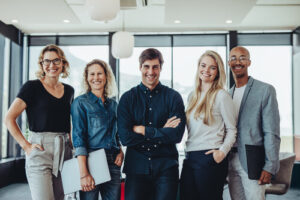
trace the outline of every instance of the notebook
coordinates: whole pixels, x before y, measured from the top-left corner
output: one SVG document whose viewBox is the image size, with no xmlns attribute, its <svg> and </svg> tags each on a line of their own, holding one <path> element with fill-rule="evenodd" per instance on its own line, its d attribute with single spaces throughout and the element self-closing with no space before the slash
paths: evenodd
<svg viewBox="0 0 300 200">
<path fill-rule="evenodd" d="M 252 180 L 257 180 L 260 178 L 262 170 L 264 166 L 265 162 L 265 151 L 264 146 L 252 145 L 247 145 L 247 144 L 245 145 L 246 149 L 247 162 L 248 174 L 248 178 Z"/>
<path fill-rule="evenodd" d="M 111 180 L 110 174 L 104 149 L 99 149 L 101 150 L 94 151 L 90 153 L 87 160 L 90 173 L 93 177 L 96 185 L 106 182 Z M 64 192 L 64 194 L 68 194 L 81 190 L 80 181 L 80 175 L 78 162 L 77 158 L 73 158 L 64 162 L 63 167 L 61 173 L 62 181 Z"/>
</svg>

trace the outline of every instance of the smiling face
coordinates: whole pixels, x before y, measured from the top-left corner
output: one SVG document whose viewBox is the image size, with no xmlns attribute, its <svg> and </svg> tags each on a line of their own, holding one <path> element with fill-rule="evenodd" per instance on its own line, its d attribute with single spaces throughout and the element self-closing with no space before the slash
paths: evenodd
<svg viewBox="0 0 300 200">
<path fill-rule="evenodd" d="M 218 69 L 216 61 L 210 56 L 206 56 L 202 58 L 198 67 L 199 67 L 199 78 L 202 82 L 209 83 L 213 83 L 216 78 L 218 74 Z"/>
<path fill-rule="evenodd" d="M 106 75 L 103 67 L 98 64 L 94 64 L 88 67 L 87 81 L 90 87 L 92 92 L 99 92 L 99 90 L 102 91 L 100 90 L 104 91 L 106 83 Z"/>
<path fill-rule="evenodd" d="M 160 59 L 155 59 L 151 60 L 147 60 L 141 65 L 140 70 L 142 74 L 142 83 L 151 90 L 154 89 L 159 82 L 159 79 L 161 70 L 161 66 L 159 60 Z"/>
<path fill-rule="evenodd" d="M 230 55 L 229 61 L 228 63 L 235 78 L 239 78 L 248 77 L 248 68 L 250 65 L 251 64 L 250 57 L 248 50 L 242 47 L 236 47 L 231 50 Z"/>
<path fill-rule="evenodd" d="M 63 68 L 63 64 L 62 60 L 55 51 L 46 51 L 44 54 L 42 62 L 42 67 L 45 74 L 45 77 L 51 78 L 55 78 L 59 77 L 59 76 L 62 72 Z"/>
</svg>

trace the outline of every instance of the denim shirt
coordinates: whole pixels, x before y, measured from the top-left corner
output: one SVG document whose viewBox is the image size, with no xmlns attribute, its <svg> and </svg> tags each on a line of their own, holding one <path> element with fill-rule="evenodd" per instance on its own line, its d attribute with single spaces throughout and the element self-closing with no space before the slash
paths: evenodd
<svg viewBox="0 0 300 200">
<path fill-rule="evenodd" d="M 91 91 L 87 93 L 77 97 L 71 105 L 72 125 L 73 130 L 72 133 L 73 144 L 75 148 L 75 156 L 82 155 L 88 155 L 88 152 L 98 149 L 103 148 L 109 150 L 114 150 L 119 151 L 119 142 L 117 136 L 117 121 L 116 116 L 117 102 L 107 97 L 103 105 L 101 98 L 96 97 Z"/>
<path fill-rule="evenodd" d="M 141 84 L 124 93 L 120 100 L 118 108 L 118 130 L 120 138 L 122 144 L 127 147 L 123 169 L 124 173 L 144 174 L 157 173 L 161 171 L 177 165 L 178 167 L 178 152 L 175 144 L 180 142 L 184 133 L 186 120 L 183 101 L 179 93 L 172 89 L 162 85 L 160 83 L 151 91 L 141 83 Z M 174 116 L 176 116 L 182 120 L 176 128 L 163 128 L 168 119 Z M 141 125 L 145 126 L 145 136 L 133 132 L 133 125 Z"/>
</svg>

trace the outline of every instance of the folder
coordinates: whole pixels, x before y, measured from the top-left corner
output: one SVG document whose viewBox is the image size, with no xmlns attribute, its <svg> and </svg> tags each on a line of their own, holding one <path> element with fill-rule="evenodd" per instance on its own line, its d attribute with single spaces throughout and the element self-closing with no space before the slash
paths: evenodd
<svg viewBox="0 0 300 200">
<path fill-rule="evenodd" d="M 265 151 L 264 146 L 260 145 L 247 145 L 247 144 L 245 145 L 246 149 L 247 164 L 248 172 L 248 178 L 252 180 L 257 180 L 260 178 L 262 170 L 265 164 Z"/>
<path fill-rule="evenodd" d="M 94 179 L 96 185 L 106 182 L 111 180 L 110 174 L 104 149 L 102 149 L 95 151 L 91 152 L 87 158 L 88 167 L 90 173 Z M 79 166 L 77 158 L 75 158 L 65 161 L 64 161 L 61 173 L 62 181 L 64 192 L 64 194 L 68 194 L 81 190 L 80 179 L 80 175 Z"/>
</svg>

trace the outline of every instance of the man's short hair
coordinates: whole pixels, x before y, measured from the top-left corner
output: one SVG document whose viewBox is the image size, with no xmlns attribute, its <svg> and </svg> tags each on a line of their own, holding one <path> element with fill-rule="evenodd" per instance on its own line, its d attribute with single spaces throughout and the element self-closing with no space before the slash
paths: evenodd
<svg viewBox="0 0 300 200">
<path fill-rule="evenodd" d="M 141 54 L 139 58 L 139 62 L 140 66 L 141 67 L 143 63 L 147 60 L 149 60 L 158 59 L 160 64 L 161 69 L 164 62 L 163 57 L 160 51 L 154 48 L 149 48 L 145 50 L 141 53 Z"/>
</svg>

